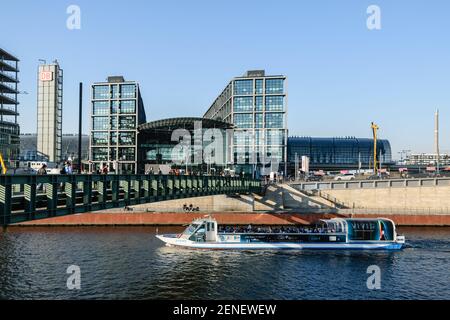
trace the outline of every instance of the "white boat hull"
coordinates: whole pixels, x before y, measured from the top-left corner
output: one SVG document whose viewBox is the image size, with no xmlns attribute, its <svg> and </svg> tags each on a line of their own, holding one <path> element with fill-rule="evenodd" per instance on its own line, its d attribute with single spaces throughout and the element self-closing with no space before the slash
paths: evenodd
<svg viewBox="0 0 450 320">
<path fill-rule="evenodd" d="M 378 241 L 352 242 L 347 243 L 343 242 L 335 243 L 304 243 L 282 242 L 273 243 L 263 242 L 196 242 L 181 238 L 176 235 L 172 234 L 170 235 L 157 235 L 158 238 L 169 246 L 173 246 L 197 249 L 211 249 L 224 250 L 228 249 L 239 250 L 277 250 L 281 249 L 300 250 L 306 250 L 310 249 L 317 250 L 401 250 L 404 244 L 404 241 Z"/>
</svg>

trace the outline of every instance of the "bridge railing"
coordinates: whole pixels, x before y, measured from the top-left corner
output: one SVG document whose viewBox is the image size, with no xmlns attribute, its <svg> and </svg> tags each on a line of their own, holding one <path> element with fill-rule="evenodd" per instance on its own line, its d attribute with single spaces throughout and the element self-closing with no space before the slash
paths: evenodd
<svg viewBox="0 0 450 320">
<path fill-rule="evenodd" d="M 408 179 L 397 179 L 375 180 L 364 180 L 342 181 L 314 182 L 307 182 L 293 183 L 290 185 L 300 191 L 317 190 L 330 190 L 353 189 L 366 189 L 389 188 L 421 187 L 450 186 L 450 178 L 412 178 Z"/>
<path fill-rule="evenodd" d="M 89 212 L 140 204 L 168 200 L 219 194 L 230 194 L 256 192 L 262 192 L 261 182 L 257 180 L 233 177 L 211 176 L 139 175 L 13 175 L 11 176 L 0 176 L 0 225 L 6 225 L 14 223 L 77 213 Z"/>
</svg>

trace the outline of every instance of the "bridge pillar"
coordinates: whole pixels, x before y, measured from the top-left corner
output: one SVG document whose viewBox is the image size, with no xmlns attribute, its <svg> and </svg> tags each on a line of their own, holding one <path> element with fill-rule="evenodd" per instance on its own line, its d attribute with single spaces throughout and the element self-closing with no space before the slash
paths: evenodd
<svg viewBox="0 0 450 320">
<path fill-rule="evenodd" d="M 46 184 L 47 207 L 47 215 L 48 217 L 52 217 L 56 216 L 56 211 L 58 203 L 58 189 L 59 187 L 58 176 L 51 176 L 51 182 Z"/>
<path fill-rule="evenodd" d="M 84 212 L 88 212 L 92 210 L 92 177 L 90 176 L 86 176 L 86 180 L 84 181 L 83 182 L 83 202 Z"/>
<path fill-rule="evenodd" d="M 35 176 L 32 176 L 29 182 L 30 183 L 25 184 L 24 189 L 25 208 L 25 212 L 27 212 L 28 217 L 29 221 L 35 219 L 36 203 L 37 184 Z"/>
<path fill-rule="evenodd" d="M 65 186 L 64 191 L 66 195 L 66 206 L 68 209 L 70 214 L 71 213 L 75 213 L 76 201 L 76 196 L 77 186 L 76 177 L 72 176 L 70 176 L 70 181 L 65 183 Z"/>
<path fill-rule="evenodd" d="M 0 179 L 1 182 L 0 187 L 0 224 L 5 226 L 11 223 L 11 217 L 12 205 L 11 201 L 12 197 L 12 185 L 9 177 L 7 176 L 1 176 Z"/>
<path fill-rule="evenodd" d="M 145 177 L 146 178 L 142 181 L 143 185 L 144 193 L 143 195 L 145 203 L 146 202 L 150 202 L 150 198 L 152 194 L 152 184 L 151 186 L 152 180 L 152 176 L 149 175 Z"/>
<path fill-rule="evenodd" d="M 124 200 L 126 205 L 129 205 L 130 203 L 131 189 L 131 185 L 130 180 L 121 176 L 120 179 L 120 185 L 123 189 L 124 193 Z"/>
<path fill-rule="evenodd" d="M 107 180 L 107 176 L 105 175 L 106 176 L 102 176 L 102 181 L 98 181 L 97 185 L 98 197 L 98 202 L 101 206 L 102 208 L 106 208 L 107 196 L 107 186 L 108 182 L 105 180 Z"/>
<path fill-rule="evenodd" d="M 160 192 L 159 195 L 158 200 L 167 200 L 167 190 L 168 180 L 168 176 L 160 176 L 159 184 L 160 188 Z"/>
<path fill-rule="evenodd" d="M 151 183 L 151 193 L 152 201 L 156 201 L 158 199 L 160 186 L 159 184 L 160 178 L 159 180 L 159 176 L 153 176 L 150 183 Z"/>
</svg>

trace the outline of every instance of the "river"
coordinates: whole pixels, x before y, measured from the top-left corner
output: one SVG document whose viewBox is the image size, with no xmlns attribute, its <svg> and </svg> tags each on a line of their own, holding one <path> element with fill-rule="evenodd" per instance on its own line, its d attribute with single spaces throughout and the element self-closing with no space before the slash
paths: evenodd
<svg viewBox="0 0 450 320">
<path fill-rule="evenodd" d="M 312 251 L 201 251 L 165 247 L 155 236 L 156 227 L 97 227 L 71 228 L 10 228 L 4 232 L 0 231 L 0 299 L 287 299 L 291 300 L 306 299 L 450 299 L 450 228 L 400 228 L 399 232 L 406 235 L 408 246 L 402 252 Z M 377 265 L 381 272 L 381 290 L 369 290 L 367 286 L 367 267 Z M 69 290 L 67 286 L 67 268 L 72 265 L 79 266 L 81 274 L 81 289 Z M 159 228 L 160 233 L 180 231 L 180 228 Z"/>
</svg>

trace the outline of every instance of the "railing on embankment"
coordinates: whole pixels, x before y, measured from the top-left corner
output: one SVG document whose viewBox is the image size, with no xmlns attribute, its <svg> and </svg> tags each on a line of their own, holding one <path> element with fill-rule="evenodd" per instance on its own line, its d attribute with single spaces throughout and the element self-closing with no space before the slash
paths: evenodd
<svg viewBox="0 0 450 320">
<path fill-rule="evenodd" d="M 255 180 L 231 177 L 211 176 L 140 175 L 45 175 L 41 176 L 31 175 L 18 175 L 16 176 L 0 176 L 0 225 L 6 225 L 14 223 L 77 213 L 89 212 L 159 201 L 220 194 L 230 194 L 256 192 L 261 192 L 262 188 L 260 180 Z"/>
<path fill-rule="evenodd" d="M 353 189 L 363 189 L 386 188 L 422 187 L 450 186 L 450 178 L 425 178 L 421 179 L 398 179 L 376 180 L 364 180 L 342 181 L 316 182 L 311 182 L 293 183 L 290 185 L 300 191 L 311 190 L 330 190 Z"/>
</svg>

